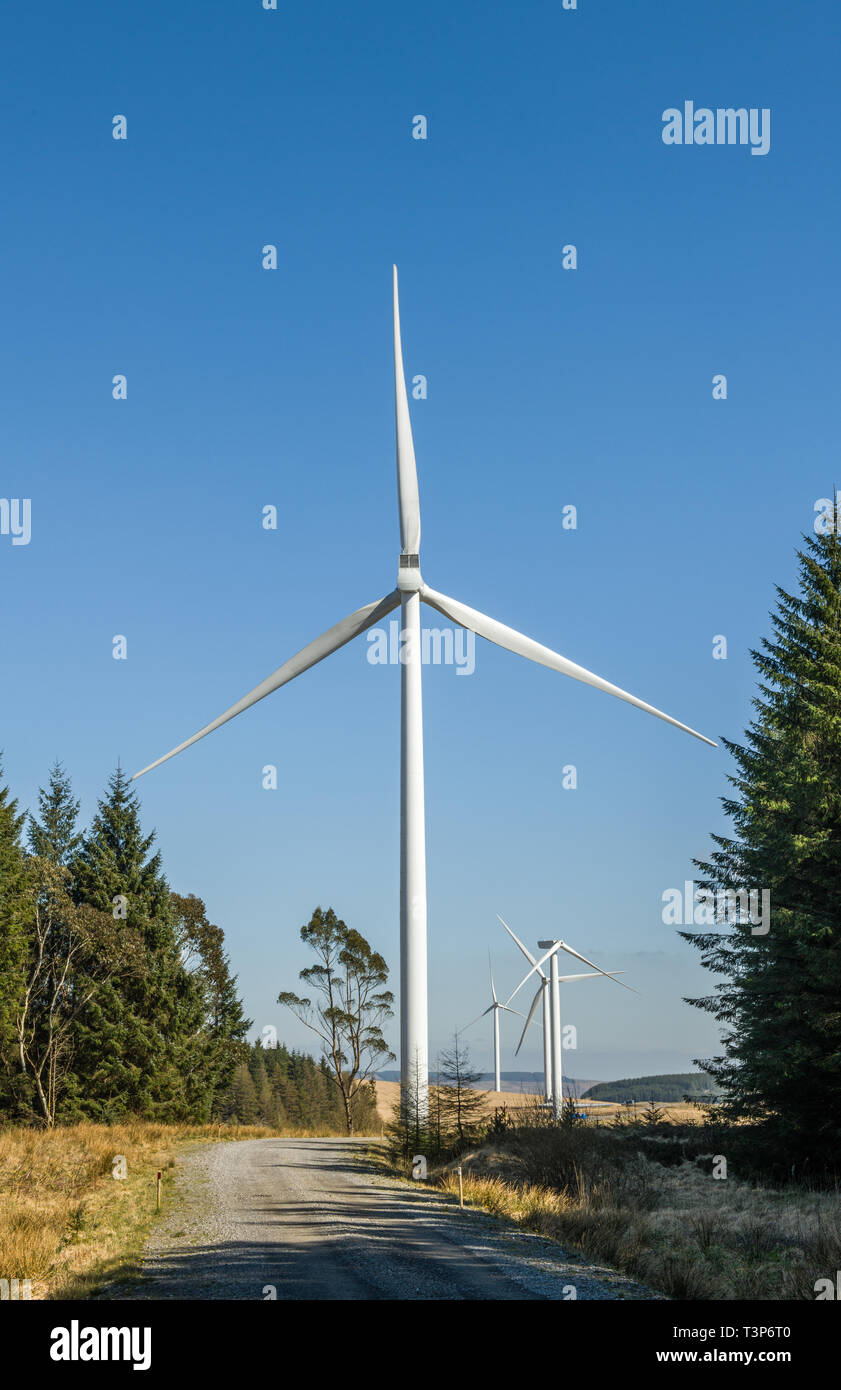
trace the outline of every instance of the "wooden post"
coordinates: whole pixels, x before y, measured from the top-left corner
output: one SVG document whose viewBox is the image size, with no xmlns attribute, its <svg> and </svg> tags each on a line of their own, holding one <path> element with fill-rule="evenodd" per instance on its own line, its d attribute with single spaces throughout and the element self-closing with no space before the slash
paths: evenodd
<svg viewBox="0 0 841 1390">
<path fill-rule="evenodd" d="M 161 1202 L 162 1170 L 157 1170 L 156 1191 L 156 1210 L 160 1212 Z"/>
<path fill-rule="evenodd" d="M 464 1204 L 463 1195 L 463 1186 L 462 1167 L 460 1163 L 457 1170 L 458 1174 L 459 1208 L 463 1208 Z"/>
</svg>

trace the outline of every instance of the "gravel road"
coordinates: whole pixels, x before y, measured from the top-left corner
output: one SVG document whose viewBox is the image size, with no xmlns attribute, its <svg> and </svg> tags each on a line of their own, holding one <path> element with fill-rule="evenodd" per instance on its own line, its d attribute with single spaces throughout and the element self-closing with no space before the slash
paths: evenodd
<svg viewBox="0 0 841 1390">
<path fill-rule="evenodd" d="M 279 1138 L 212 1144 L 184 1153 L 178 1161 L 173 1195 L 149 1239 L 136 1277 L 111 1284 L 99 1291 L 98 1299 L 301 1300 L 478 1300 L 651 1299 L 659 1297 L 615 1271 L 568 1256 L 559 1246 L 478 1211 L 463 1211 L 436 1190 L 379 1175 L 365 1159 L 360 1140 Z"/>
</svg>

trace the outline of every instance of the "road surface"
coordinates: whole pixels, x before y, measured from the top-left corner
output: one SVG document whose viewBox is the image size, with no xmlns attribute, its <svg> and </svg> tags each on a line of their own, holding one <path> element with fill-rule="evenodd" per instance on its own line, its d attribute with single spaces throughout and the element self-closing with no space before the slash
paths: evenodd
<svg viewBox="0 0 841 1390">
<path fill-rule="evenodd" d="M 648 1299 L 658 1297 L 617 1272 L 567 1255 L 555 1244 L 477 1211 L 460 1212 L 451 1199 L 433 1190 L 380 1175 L 366 1162 L 361 1140 L 276 1138 L 211 1144 L 182 1155 L 177 1164 L 175 1190 L 162 1219 L 155 1226 L 135 1275 L 102 1288 L 97 1299 L 318 1300 L 485 1300 Z"/>
</svg>

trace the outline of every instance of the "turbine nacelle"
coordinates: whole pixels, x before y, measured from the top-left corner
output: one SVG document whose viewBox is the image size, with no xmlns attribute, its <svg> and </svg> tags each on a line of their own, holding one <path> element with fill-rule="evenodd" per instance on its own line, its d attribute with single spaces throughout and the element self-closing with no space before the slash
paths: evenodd
<svg viewBox="0 0 841 1390">
<path fill-rule="evenodd" d="M 397 583 L 397 589 L 402 593 L 420 592 L 422 596 L 424 587 L 419 566 L 419 555 L 415 553 L 400 553 Z"/>
</svg>

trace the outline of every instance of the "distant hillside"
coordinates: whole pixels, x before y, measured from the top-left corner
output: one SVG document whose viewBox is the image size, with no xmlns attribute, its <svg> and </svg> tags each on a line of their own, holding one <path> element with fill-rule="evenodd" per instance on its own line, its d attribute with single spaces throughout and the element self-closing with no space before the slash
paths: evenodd
<svg viewBox="0 0 841 1390">
<path fill-rule="evenodd" d="M 500 1075 L 503 1090 L 510 1093 L 543 1094 L 543 1072 L 502 1071 Z M 563 1091 L 565 1096 L 580 1097 L 587 1093 L 589 1088 L 599 1084 L 591 1079 L 576 1079 L 565 1075 L 563 1079 Z M 395 1070 L 385 1070 L 377 1073 L 377 1079 L 386 1082 L 399 1081 L 400 1073 Z M 492 1087 L 494 1078 L 492 1073 L 483 1073 L 477 1084 L 477 1089 L 488 1090 Z M 430 1080 L 434 1085 L 434 1075 L 430 1074 Z"/>
<path fill-rule="evenodd" d="M 699 1099 L 713 1095 L 715 1090 L 712 1078 L 704 1072 L 679 1074 L 667 1074 L 623 1079 L 612 1082 L 596 1083 L 585 1093 L 588 1099 L 613 1102 L 640 1101 L 679 1102 L 686 1096 Z"/>
</svg>

